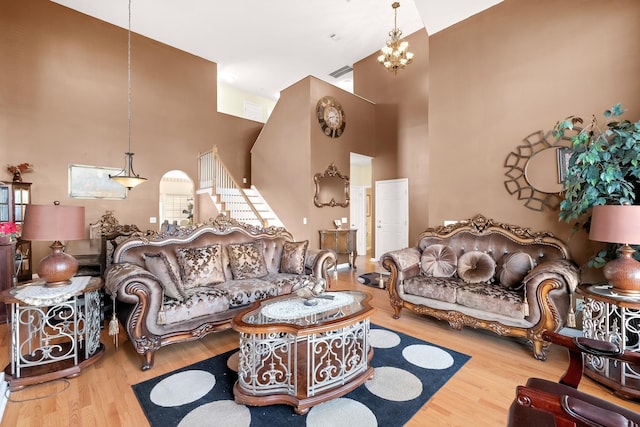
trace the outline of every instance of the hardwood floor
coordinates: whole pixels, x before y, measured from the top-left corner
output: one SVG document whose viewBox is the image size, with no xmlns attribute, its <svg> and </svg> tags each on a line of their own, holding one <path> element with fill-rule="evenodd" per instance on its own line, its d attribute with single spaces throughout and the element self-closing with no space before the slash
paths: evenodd
<svg viewBox="0 0 640 427">
<path fill-rule="evenodd" d="M 386 291 L 362 285 L 356 281 L 358 275 L 366 272 L 383 270 L 377 265 L 360 256 L 357 271 L 340 271 L 338 283 L 331 289 L 361 289 L 373 294 L 373 304 L 377 309 L 372 318 L 372 322 L 469 355 L 471 359 L 409 422 L 406 426 L 505 426 L 508 407 L 513 399 L 516 385 L 522 384 L 531 376 L 557 380 L 566 368 L 567 358 L 564 349 L 553 346 L 549 351 L 546 363 L 533 358 L 530 348 L 522 341 L 498 337 L 491 333 L 467 329 L 456 331 L 449 328 L 448 324 L 403 311 L 400 320 L 394 320 Z M 156 352 L 154 369 L 144 372 L 140 371 L 141 357 L 133 351 L 121 329 L 120 346 L 117 351 L 105 329 L 102 336 L 107 350 L 102 359 L 75 378 L 31 387 L 11 394 L 2 421 L 1 426 L 144 426 L 148 423 L 131 389 L 131 385 L 235 348 L 237 344 L 237 334 L 232 331 L 211 334 L 201 340 L 168 346 Z M 585 377 L 579 389 L 640 412 L 640 404 L 619 399 L 605 388 Z M 7 366 L 10 332 L 4 324 L 0 329 L 0 366 Z"/>
</svg>

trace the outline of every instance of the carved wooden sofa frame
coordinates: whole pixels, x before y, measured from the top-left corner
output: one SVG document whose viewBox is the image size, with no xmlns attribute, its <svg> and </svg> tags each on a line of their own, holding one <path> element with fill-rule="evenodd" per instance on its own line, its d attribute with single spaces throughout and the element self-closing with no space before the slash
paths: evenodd
<svg viewBox="0 0 640 427">
<path fill-rule="evenodd" d="M 393 317 L 399 319 L 402 308 L 406 308 L 416 313 L 447 321 L 453 329 L 460 330 L 464 326 L 491 331 L 498 335 L 524 338 L 532 343 L 534 357 L 540 360 L 546 360 L 545 350 L 550 345 L 541 335 L 547 330 L 556 332 L 566 325 L 568 318 L 573 320 L 571 294 L 580 279 L 578 269 L 569 258 L 568 247 L 549 232 L 533 232 L 528 228 L 501 223 L 477 214 L 472 218 L 451 225 L 428 229 L 419 235 L 417 246 L 387 253 L 381 256 L 381 263 L 390 273 L 388 292 L 394 313 Z M 498 259 L 508 253 L 522 251 L 529 253 L 537 264 L 525 277 L 522 297 L 523 319 L 512 319 L 505 316 L 486 315 L 479 310 L 472 310 L 455 303 L 445 303 L 424 297 L 405 294 L 403 285 L 406 280 L 421 275 L 420 258 L 422 251 L 431 244 L 452 245 L 459 257 L 466 250 L 483 251 Z M 497 282 L 486 286 L 500 286 Z M 428 282 L 429 278 L 416 279 Z"/>
<path fill-rule="evenodd" d="M 178 321 L 160 320 L 160 312 L 165 311 L 166 301 L 161 282 L 145 268 L 144 255 L 148 252 L 174 251 L 176 247 L 199 247 L 219 243 L 223 244 L 252 242 L 259 239 L 265 241 L 265 255 L 269 272 L 277 268 L 275 260 L 285 241 L 294 241 L 291 233 L 280 227 L 263 228 L 238 222 L 221 214 L 209 223 L 185 227 L 172 228 L 151 236 L 135 236 L 119 244 L 115 250 L 114 263 L 106 274 L 105 286 L 108 293 L 117 297 L 116 312 L 136 352 L 144 357 L 142 370 L 153 368 L 155 352 L 162 347 L 176 343 L 200 339 L 210 333 L 229 329 L 234 316 L 246 309 L 248 305 L 225 307 L 223 311 L 201 312 L 195 317 L 184 318 Z M 335 253 L 325 250 L 307 249 L 305 259 L 305 273 L 298 277 L 278 278 L 278 292 L 290 292 L 305 281 L 309 275 L 329 281 L 328 269 L 335 265 Z M 255 297 L 261 299 L 272 295 L 261 291 Z M 227 282 L 237 282 L 230 279 L 230 273 L 226 273 Z M 198 311 L 193 306 L 188 312 Z M 270 274 L 264 281 L 272 280 Z M 292 286 L 290 291 L 281 290 Z M 217 285 L 213 285 L 214 293 Z"/>
</svg>

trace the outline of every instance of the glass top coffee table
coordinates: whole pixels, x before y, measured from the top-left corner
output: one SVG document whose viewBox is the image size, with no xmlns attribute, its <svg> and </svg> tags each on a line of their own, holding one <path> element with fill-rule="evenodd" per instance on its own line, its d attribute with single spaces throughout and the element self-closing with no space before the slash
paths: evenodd
<svg viewBox="0 0 640 427">
<path fill-rule="evenodd" d="M 357 291 L 337 291 L 323 293 L 327 298 L 314 298 L 315 305 L 305 305 L 306 299 L 292 294 L 261 301 L 232 319 L 232 328 L 240 333 L 238 364 L 238 380 L 234 387 L 234 396 L 237 403 L 255 406 L 278 404 L 290 404 L 298 414 L 305 414 L 311 407 L 328 400 L 339 397 L 351 391 L 373 376 L 373 369 L 369 363 L 374 353 L 369 343 L 370 318 L 375 309 L 369 305 L 370 295 Z"/>
</svg>

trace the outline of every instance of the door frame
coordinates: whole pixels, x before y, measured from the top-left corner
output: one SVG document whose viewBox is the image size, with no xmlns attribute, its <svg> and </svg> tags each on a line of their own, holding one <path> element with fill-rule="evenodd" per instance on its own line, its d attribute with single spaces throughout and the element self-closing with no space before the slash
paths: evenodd
<svg viewBox="0 0 640 427">
<path fill-rule="evenodd" d="M 404 241 L 405 243 L 403 247 L 408 247 L 408 241 L 409 237 L 408 233 L 409 227 L 409 198 L 408 193 L 409 189 L 408 182 L 408 178 L 398 178 L 400 179 L 383 180 L 375 181 L 375 218 L 376 224 L 373 226 L 375 239 L 374 250 L 374 259 L 379 259 L 382 254 L 380 251 L 379 227 L 378 227 L 381 209 L 381 199 L 379 196 L 379 192 L 378 187 L 380 183 L 389 183 L 393 182 L 402 183 L 404 187 L 400 190 L 401 198 L 400 202 L 404 207 L 405 216 L 399 220 L 404 222 L 405 225 L 404 230 Z M 392 212 L 398 213 L 399 209 Z"/>
</svg>

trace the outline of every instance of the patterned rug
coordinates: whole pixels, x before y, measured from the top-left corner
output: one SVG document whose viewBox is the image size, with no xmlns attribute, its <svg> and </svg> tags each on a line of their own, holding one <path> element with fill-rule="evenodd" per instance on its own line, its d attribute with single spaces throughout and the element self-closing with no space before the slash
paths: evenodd
<svg viewBox="0 0 640 427">
<path fill-rule="evenodd" d="M 371 426 L 402 426 L 469 360 L 469 356 L 393 331 L 372 324 L 370 338 L 374 353 L 371 364 L 375 369 L 374 378 L 342 397 L 315 406 L 305 415 L 297 415 L 289 405 L 275 405 L 254 408 L 234 403 L 232 389 L 238 375 L 227 366 L 227 360 L 237 349 L 132 386 L 145 415 L 152 427 L 178 426 L 284 426 L 346 426 L 350 427 Z"/>
<path fill-rule="evenodd" d="M 362 284 L 374 287 L 379 288 L 379 280 L 382 275 L 383 282 L 383 288 L 386 289 L 390 275 L 389 273 L 383 273 L 372 272 L 366 273 L 358 276 L 357 281 Z"/>
</svg>

